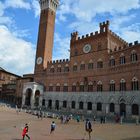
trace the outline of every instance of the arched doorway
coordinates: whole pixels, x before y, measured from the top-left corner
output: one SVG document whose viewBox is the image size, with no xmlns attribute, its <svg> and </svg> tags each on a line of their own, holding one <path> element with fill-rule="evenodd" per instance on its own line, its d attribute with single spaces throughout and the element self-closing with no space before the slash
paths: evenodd
<svg viewBox="0 0 140 140">
<path fill-rule="evenodd" d="M 45 99 L 43 99 L 42 102 L 42 106 L 45 106 Z"/>
<path fill-rule="evenodd" d="M 126 114 L 126 104 L 125 103 L 121 103 L 120 106 L 120 114 L 121 116 L 125 116 Z"/>
<path fill-rule="evenodd" d="M 132 115 L 139 115 L 139 106 L 137 104 L 133 104 L 132 107 Z"/>
<path fill-rule="evenodd" d="M 38 89 L 35 93 L 35 102 L 34 104 L 37 108 L 39 106 L 39 102 L 40 92 Z"/>
<path fill-rule="evenodd" d="M 55 109 L 58 110 L 59 110 L 59 101 L 57 99 L 55 102 Z"/>
<path fill-rule="evenodd" d="M 82 101 L 80 101 L 79 104 L 79 109 L 82 110 L 83 109 L 83 105 L 84 105 Z"/>
<path fill-rule="evenodd" d="M 48 108 L 51 109 L 52 107 L 52 100 L 49 100 L 48 103 Z"/>
<path fill-rule="evenodd" d="M 97 111 L 102 111 L 102 103 L 98 102 L 97 105 Z"/>
<path fill-rule="evenodd" d="M 31 99 L 32 93 L 32 89 L 27 89 L 26 92 L 25 105 L 27 106 L 31 106 Z"/>
<path fill-rule="evenodd" d="M 115 112 L 115 108 L 114 103 L 110 103 L 109 108 L 110 112 L 113 113 Z"/>
<path fill-rule="evenodd" d="M 92 110 L 92 103 L 90 102 L 87 103 L 87 108 L 88 110 Z"/>
</svg>

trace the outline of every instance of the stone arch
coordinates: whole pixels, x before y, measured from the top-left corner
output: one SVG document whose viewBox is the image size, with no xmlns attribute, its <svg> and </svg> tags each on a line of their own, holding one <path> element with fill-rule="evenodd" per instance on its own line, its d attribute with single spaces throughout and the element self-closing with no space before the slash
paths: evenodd
<svg viewBox="0 0 140 140">
<path fill-rule="evenodd" d="M 97 84 L 98 85 L 102 85 L 102 81 L 98 81 Z"/>
<path fill-rule="evenodd" d="M 35 93 L 34 97 L 35 101 L 34 104 L 37 108 L 39 106 L 39 102 L 40 94 L 41 94 L 39 90 L 36 90 Z"/>
<path fill-rule="evenodd" d="M 139 80 L 135 77 L 133 77 L 132 80 L 132 82 L 138 81 Z"/>
<path fill-rule="evenodd" d="M 114 59 L 114 56 L 111 56 L 110 59 Z"/>
<path fill-rule="evenodd" d="M 120 97 L 119 100 L 119 104 L 124 103 L 126 104 L 126 99 L 123 98 L 125 97 Z"/>
<path fill-rule="evenodd" d="M 122 78 L 120 81 L 120 83 L 125 83 L 126 82 L 125 79 Z"/>
<path fill-rule="evenodd" d="M 88 84 L 89 85 L 93 85 L 93 82 L 90 81 Z"/>
<path fill-rule="evenodd" d="M 54 65 L 52 65 L 51 68 L 54 68 Z"/>
<path fill-rule="evenodd" d="M 97 62 L 102 62 L 102 59 L 100 57 Z"/>
<path fill-rule="evenodd" d="M 96 97 L 95 101 L 96 103 L 100 102 L 103 103 L 103 98 L 101 96 L 97 96 L 99 97 Z"/>
<path fill-rule="evenodd" d="M 110 103 L 114 103 L 115 105 L 116 100 L 115 102 L 115 97 L 113 96 L 111 96 L 108 101 Z"/>
<path fill-rule="evenodd" d="M 94 60 L 90 59 L 89 63 L 93 63 L 93 61 Z"/>
<path fill-rule="evenodd" d="M 132 50 L 131 53 L 132 54 L 136 53 L 136 50 Z"/>
<path fill-rule="evenodd" d="M 85 64 L 84 60 L 83 62 L 82 60 L 81 64 Z"/>
<path fill-rule="evenodd" d="M 132 115 L 139 115 L 139 105 L 137 104 L 132 104 L 132 109 L 131 107 Z"/>
<path fill-rule="evenodd" d="M 78 65 L 76 61 L 74 64 L 74 66 L 77 66 Z"/>
<path fill-rule="evenodd" d="M 115 81 L 114 80 L 110 80 L 110 84 L 115 84 Z"/>
<path fill-rule="evenodd" d="M 125 56 L 123 52 L 122 54 L 121 52 L 120 57 Z"/>
<path fill-rule="evenodd" d="M 61 65 L 60 64 L 56 67 L 61 68 Z"/>
<path fill-rule="evenodd" d="M 25 94 L 25 105 L 27 106 L 31 106 L 31 97 L 33 93 L 31 92 L 33 92 L 31 88 L 27 88 Z"/>
<path fill-rule="evenodd" d="M 69 64 L 65 64 L 65 67 L 69 67 Z"/>
</svg>

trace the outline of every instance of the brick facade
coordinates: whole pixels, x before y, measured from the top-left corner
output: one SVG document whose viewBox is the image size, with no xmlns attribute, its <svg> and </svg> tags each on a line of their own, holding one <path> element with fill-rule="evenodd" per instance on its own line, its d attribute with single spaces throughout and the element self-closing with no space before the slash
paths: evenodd
<svg viewBox="0 0 140 140">
<path fill-rule="evenodd" d="M 78 32 L 71 33 L 70 48 L 70 55 L 69 59 L 67 59 L 52 61 L 52 55 L 53 41 L 55 18 L 55 14 L 58 3 L 58 0 L 52 0 L 51 6 L 48 1 L 40 0 L 41 10 L 41 14 L 40 21 L 38 42 L 37 47 L 35 68 L 34 81 L 33 83 L 26 83 L 23 90 L 23 95 L 22 106 L 26 105 L 26 94 L 29 95 L 30 93 L 30 99 L 28 95 L 28 105 L 29 103 L 33 109 L 37 101 L 39 106 L 45 106 L 46 109 L 66 111 L 68 109 L 72 112 L 77 112 L 79 111 L 83 114 L 90 113 L 100 115 L 109 111 L 109 107 L 112 105 L 113 113 L 123 113 L 127 115 L 140 115 L 140 104 L 138 101 L 140 98 L 139 92 L 140 86 L 140 44 L 136 40 L 133 45 L 128 43 L 109 29 L 109 21 L 104 22 L 99 24 L 99 31 L 94 32 L 81 37 L 78 36 Z M 71 104 L 75 101 L 75 107 Z M 37 58 L 41 57 L 41 59 Z"/>
</svg>

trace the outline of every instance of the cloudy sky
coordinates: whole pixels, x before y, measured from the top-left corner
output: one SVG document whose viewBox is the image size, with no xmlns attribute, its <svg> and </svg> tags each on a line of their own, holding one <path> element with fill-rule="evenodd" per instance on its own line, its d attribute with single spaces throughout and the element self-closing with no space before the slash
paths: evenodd
<svg viewBox="0 0 140 140">
<path fill-rule="evenodd" d="M 101 22 L 108 20 L 111 22 L 110 29 L 115 32 L 128 42 L 133 42 L 136 40 L 140 40 L 140 0 L 60 0 L 60 5 L 57 11 L 56 19 L 55 34 L 53 53 L 53 59 L 58 59 L 69 58 L 69 48 L 70 34 L 74 31 L 78 31 L 80 35 L 82 35 L 99 30 L 98 25 Z M 39 7 L 38 0 L 0 0 L 0 66 L 7 70 L 16 74 L 22 75 L 26 73 L 33 73 L 34 69 L 34 65 L 36 48 L 37 37 L 39 20 L 39 15 L 40 11 Z"/>
</svg>

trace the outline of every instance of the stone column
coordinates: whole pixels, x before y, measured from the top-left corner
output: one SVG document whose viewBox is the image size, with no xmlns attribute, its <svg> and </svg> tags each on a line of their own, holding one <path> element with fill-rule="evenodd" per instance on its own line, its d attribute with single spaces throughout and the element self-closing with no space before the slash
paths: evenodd
<svg viewBox="0 0 140 140">
<path fill-rule="evenodd" d="M 93 115 L 96 115 L 97 107 L 97 106 L 94 102 L 92 105 Z"/>
<path fill-rule="evenodd" d="M 59 101 L 59 109 L 62 110 L 63 106 L 63 102 L 61 101 Z"/>
<path fill-rule="evenodd" d="M 128 116 L 132 115 L 132 112 L 131 105 L 128 105 L 127 103 L 126 108 L 126 116 Z"/>
<path fill-rule="evenodd" d="M 39 100 L 39 107 L 42 107 L 42 99 L 43 99 L 42 95 L 40 95 Z"/>
<path fill-rule="evenodd" d="M 31 109 L 33 109 L 34 108 L 35 98 L 34 99 L 35 95 L 35 90 L 33 88 L 32 93 L 32 95 L 30 101 L 31 105 Z"/>
<path fill-rule="evenodd" d="M 119 104 L 115 104 L 115 113 L 120 114 L 120 105 Z"/>
<path fill-rule="evenodd" d="M 77 112 L 79 109 L 79 102 L 76 102 L 75 108 Z"/>
<path fill-rule="evenodd" d="M 86 111 L 87 111 L 87 102 L 83 102 L 83 110 Z"/>
<path fill-rule="evenodd" d="M 48 108 L 48 100 L 45 99 L 45 106 L 47 110 Z"/>
<path fill-rule="evenodd" d="M 56 101 L 52 100 L 52 110 L 55 110 L 55 102 Z"/>
<path fill-rule="evenodd" d="M 22 108 L 25 104 L 26 95 L 24 93 L 22 96 Z"/>
</svg>

